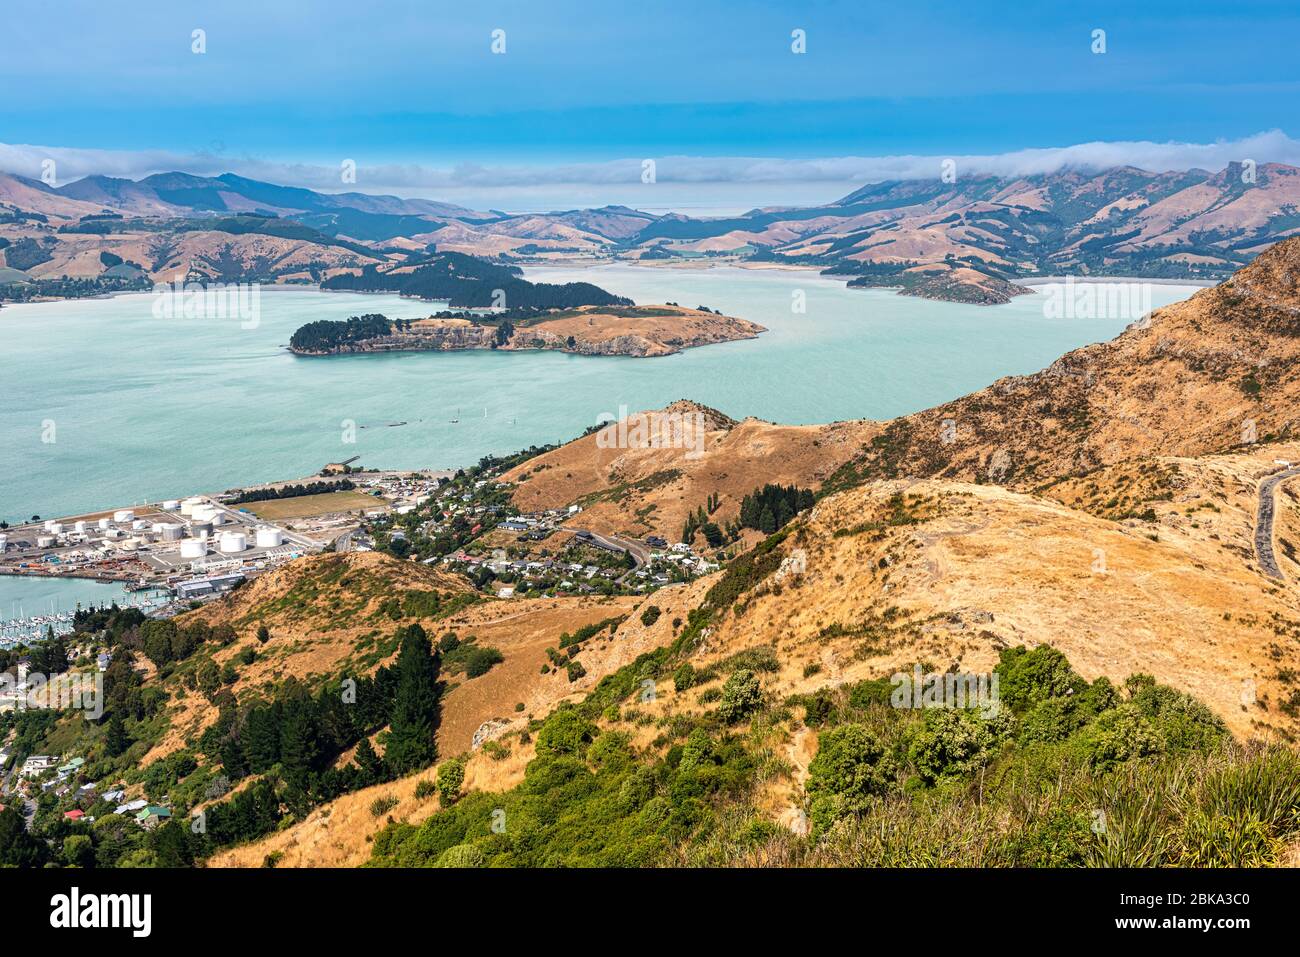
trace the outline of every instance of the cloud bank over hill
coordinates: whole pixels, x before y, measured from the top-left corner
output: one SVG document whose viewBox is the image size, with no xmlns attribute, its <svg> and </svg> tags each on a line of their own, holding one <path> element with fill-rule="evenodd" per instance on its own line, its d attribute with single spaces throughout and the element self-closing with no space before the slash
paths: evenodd
<svg viewBox="0 0 1300 957">
<path fill-rule="evenodd" d="M 1300 142 L 1277 128 L 1240 139 L 1206 143 L 1129 141 L 1093 142 L 992 154 L 857 156 L 810 158 L 668 155 L 570 163 L 425 165 L 417 163 L 356 163 L 355 183 L 344 181 L 341 172 L 347 156 L 336 162 L 287 162 L 218 152 L 127 151 L 0 143 L 0 171 L 40 179 L 45 161 L 54 159 L 58 185 L 95 174 L 135 179 L 154 173 L 177 170 L 205 176 L 231 171 L 251 178 L 331 192 L 352 191 L 438 198 L 474 208 L 546 209 L 621 203 L 640 207 L 699 211 L 703 205 L 723 208 L 827 202 L 866 183 L 939 177 L 943 162 L 953 160 L 958 177 L 986 174 L 1007 177 L 1047 173 L 1067 168 L 1091 171 L 1127 165 L 1151 171 L 1224 168 L 1229 162 L 1248 160 L 1300 165 Z M 645 183 L 646 161 L 653 160 L 653 184 Z"/>
</svg>

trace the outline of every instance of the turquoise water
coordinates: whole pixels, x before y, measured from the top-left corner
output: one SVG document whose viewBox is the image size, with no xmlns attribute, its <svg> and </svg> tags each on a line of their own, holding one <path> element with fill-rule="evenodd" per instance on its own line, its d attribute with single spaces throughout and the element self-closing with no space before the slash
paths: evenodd
<svg viewBox="0 0 1300 957">
<path fill-rule="evenodd" d="M 736 417 L 751 415 L 786 423 L 893 417 L 949 400 L 1007 375 L 1040 369 L 1071 348 L 1116 336 L 1128 320 L 1045 319 L 1040 292 L 995 308 L 931 302 L 879 290 L 853 290 L 808 271 L 720 269 L 694 271 L 608 265 L 589 269 L 530 269 L 528 277 L 546 281 L 587 280 L 642 303 L 703 304 L 763 324 L 771 330 L 757 339 L 716 345 L 655 359 L 583 357 L 551 353 L 461 352 L 298 358 L 284 350 L 292 331 L 307 321 L 375 312 L 416 319 L 437 307 L 394 297 L 264 288 L 255 329 L 234 319 L 155 319 L 152 293 L 85 301 L 8 305 L 0 310 L 0 375 L 7 386 L 0 416 L 0 518 L 51 517 L 314 473 L 325 463 L 359 455 L 361 464 L 379 467 L 457 467 L 533 444 L 568 440 L 607 413 L 658 407 L 679 398 L 695 399 Z M 1155 286 L 1153 306 L 1188 297 L 1192 287 Z M 14 597 L 15 579 L 0 579 L 0 610 Z M 792 311 L 792 293 L 806 295 L 806 313 Z M 344 441 L 349 420 L 356 423 L 355 444 Z"/>
<path fill-rule="evenodd" d="M 131 594 L 119 583 L 107 583 L 77 579 L 47 579 L 0 576 L 0 621 L 18 617 L 28 617 L 56 612 L 74 611 L 78 604 L 85 607 L 109 604 L 116 601 L 120 604 L 129 603 Z"/>
</svg>

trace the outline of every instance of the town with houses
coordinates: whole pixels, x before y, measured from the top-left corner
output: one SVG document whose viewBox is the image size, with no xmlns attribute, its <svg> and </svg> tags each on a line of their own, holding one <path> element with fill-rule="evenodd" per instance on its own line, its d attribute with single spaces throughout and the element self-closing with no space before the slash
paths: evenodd
<svg viewBox="0 0 1300 957">
<path fill-rule="evenodd" d="M 640 594 L 687 582 L 721 567 L 689 545 L 653 535 L 640 539 L 594 532 L 582 526 L 582 506 L 522 513 L 510 502 L 511 486 L 498 480 L 500 463 L 457 472 L 368 472 L 335 463 L 308 479 L 53 520 L 39 519 L 0 530 L 0 574 L 81 577 L 124 582 L 148 596 L 136 606 L 148 617 L 165 618 L 225 595 L 250 580 L 303 555 L 325 551 L 385 551 L 395 556 L 463 574 L 486 598 L 498 600 L 536 596 Z M 123 782 L 88 780 L 83 756 L 16 752 L 12 729 L 0 749 L 0 804 L 18 807 L 30 829 L 39 809 L 74 823 L 116 815 L 152 830 L 173 815 L 167 802 L 127 796 Z M 26 707 L 65 707 L 68 683 L 104 675 L 112 655 L 91 642 L 66 648 L 70 669 L 44 685 L 44 675 L 33 674 L 30 648 L 52 634 L 80 636 L 73 628 L 75 612 L 6 621 L 0 647 L 9 663 L 0 692 L 0 714 Z"/>
</svg>

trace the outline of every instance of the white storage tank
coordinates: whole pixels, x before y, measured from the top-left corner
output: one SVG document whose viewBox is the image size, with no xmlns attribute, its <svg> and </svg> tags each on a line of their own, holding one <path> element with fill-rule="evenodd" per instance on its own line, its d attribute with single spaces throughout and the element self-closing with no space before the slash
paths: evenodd
<svg viewBox="0 0 1300 957">
<path fill-rule="evenodd" d="M 179 541 L 183 536 L 183 529 L 181 525 L 173 523 L 159 523 L 154 525 L 154 531 L 158 533 L 162 541 Z"/>
<path fill-rule="evenodd" d="M 201 497 L 190 497 L 180 503 L 180 511 L 183 516 L 190 516 L 196 508 L 205 504 Z"/>
<path fill-rule="evenodd" d="M 227 532 L 220 535 L 219 546 L 219 550 L 223 553 L 235 553 L 243 551 L 247 548 L 247 538 L 245 534 L 234 532 Z"/>
<path fill-rule="evenodd" d="M 271 548 L 276 547 L 282 544 L 284 539 L 282 531 L 277 528 L 258 528 L 255 535 L 256 546 L 260 548 Z"/>
<path fill-rule="evenodd" d="M 48 548 L 54 546 L 55 542 L 54 536 L 48 535 L 37 536 L 36 544 L 40 548 Z"/>
<path fill-rule="evenodd" d="M 181 557 L 185 559 L 196 559 L 204 557 L 207 551 L 205 542 L 201 540 L 192 538 L 181 541 L 180 550 Z"/>
<path fill-rule="evenodd" d="M 149 523 L 142 519 L 137 519 L 132 522 L 132 530 L 141 531 L 146 529 L 149 527 Z"/>
<path fill-rule="evenodd" d="M 101 531 L 108 531 L 111 527 L 111 521 L 107 518 L 100 518 L 97 523 L 98 527 Z"/>
<path fill-rule="evenodd" d="M 191 514 L 191 518 L 197 522 L 217 524 L 223 523 L 225 519 L 224 513 L 215 507 L 210 505 L 205 504 L 196 507 Z"/>
<path fill-rule="evenodd" d="M 175 511 L 180 508 L 180 504 L 179 500 L 167 500 L 162 503 L 162 509 L 166 511 Z"/>
<path fill-rule="evenodd" d="M 126 509 L 128 510 L 119 510 L 114 512 L 114 521 L 119 523 L 132 522 L 135 518 L 135 514 L 133 510 Z"/>
<path fill-rule="evenodd" d="M 7 545 L 7 534 L 0 533 L 0 552 L 4 551 Z"/>
<path fill-rule="evenodd" d="M 83 520 L 79 520 L 74 523 L 74 530 L 77 534 L 84 535 L 87 531 L 87 522 Z"/>
<path fill-rule="evenodd" d="M 140 539 L 133 537 L 127 537 L 117 544 L 119 548 L 126 551 L 133 551 L 138 550 L 141 544 Z"/>
<path fill-rule="evenodd" d="M 43 526 L 45 531 L 49 532 L 53 532 L 56 524 L 55 520 L 46 520 Z"/>
<path fill-rule="evenodd" d="M 49 523 L 47 527 L 50 532 L 55 535 L 59 535 L 63 534 L 65 528 L 64 524 L 56 521 Z"/>
</svg>

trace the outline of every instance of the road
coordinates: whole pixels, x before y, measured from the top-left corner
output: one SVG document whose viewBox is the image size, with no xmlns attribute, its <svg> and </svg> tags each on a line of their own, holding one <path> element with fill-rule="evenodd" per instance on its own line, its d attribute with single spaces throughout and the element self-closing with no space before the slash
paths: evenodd
<svg viewBox="0 0 1300 957">
<path fill-rule="evenodd" d="M 559 530 L 573 533 L 584 532 L 590 536 L 590 540 L 611 549 L 628 553 L 632 556 L 634 563 L 634 568 L 629 572 L 648 564 L 650 556 L 650 548 L 640 541 L 619 536 L 598 534 L 589 530 L 563 526 Z M 623 575 L 619 580 L 627 576 Z"/>
<path fill-rule="evenodd" d="M 1300 475 L 1300 468 L 1291 468 L 1270 475 L 1260 484 L 1258 509 L 1255 533 L 1255 549 L 1258 563 L 1267 576 L 1277 579 L 1284 579 L 1274 553 L 1274 521 L 1276 509 L 1276 489 L 1283 482 Z"/>
</svg>

